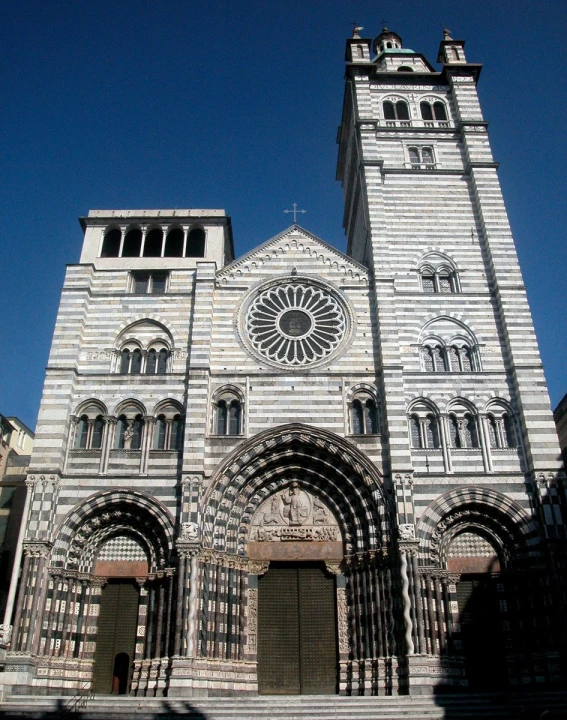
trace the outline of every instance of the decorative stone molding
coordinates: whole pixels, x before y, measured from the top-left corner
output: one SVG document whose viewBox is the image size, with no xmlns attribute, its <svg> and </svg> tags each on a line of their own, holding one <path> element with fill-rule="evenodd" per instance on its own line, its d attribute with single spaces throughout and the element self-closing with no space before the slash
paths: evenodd
<svg viewBox="0 0 567 720">
<path fill-rule="evenodd" d="M 193 522 L 184 522 L 181 526 L 181 532 L 180 539 L 184 541 L 197 541 L 199 537 L 199 528 L 197 523 Z"/>
<path fill-rule="evenodd" d="M 52 544 L 48 542 L 30 542 L 24 541 L 23 546 L 23 550 L 24 554 L 30 557 L 47 557 L 51 551 L 52 547 Z"/>
<path fill-rule="evenodd" d="M 0 624 L 0 646 L 8 646 L 11 642 L 13 627 L 9 623 L 8 625 Z"/>
<path fill-rule="evenodd" d="M 405 541 L 412 540 L 416 540 L 415 531 L 415 527 L 413 523 L 406 523 L 404 524 L 400 524 L 398 528 L 400 540 Z"/>
<path fill-rule="evenodd" d="M 346 588 L 337 588 L 337 612 L 338 634 L 338 638 L 339 652 L 342 654 L 347 654 L 349 650 L 348 633 L 348 611 L 346 595 Z"/>
<path fill-rule="evenodd" d="M 247 632 L 247 652 L 252 655 L 257 654 L 258 610 L 258 590 L 248 588 L 248 594 L 247 609 L 248 613 Z"/>
<path fill-rule="evenodd" d="M 270 565 L 269 561 L 248 561 L 248 573 L 252 575 L 256 575 L 260 576 L 265 574 L 268 570 Z"/>
</svg>

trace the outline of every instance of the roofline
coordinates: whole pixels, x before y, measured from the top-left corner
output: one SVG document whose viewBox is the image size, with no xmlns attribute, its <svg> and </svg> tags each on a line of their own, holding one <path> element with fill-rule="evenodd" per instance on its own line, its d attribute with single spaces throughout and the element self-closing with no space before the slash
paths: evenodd
<svg viewBox="0 0 567 720">
<path fill-rule="evenodd" d="M 293 231 L 299 231 L 313 240 L 320 243 L 330 251 L 336 254 L 355 266 L 369 276 L 369 269 L 365 266 L 344 253 L 312 233 L 308 231 L 296 223 L 295 223 L 284 230 L 249 251 L 243 255 L 237 258 L 232 262 L 226 265 L 217 272 L 218 277 L 226 270 L 231 269 L 244 262 L 259 251 Z"/>
</svg>

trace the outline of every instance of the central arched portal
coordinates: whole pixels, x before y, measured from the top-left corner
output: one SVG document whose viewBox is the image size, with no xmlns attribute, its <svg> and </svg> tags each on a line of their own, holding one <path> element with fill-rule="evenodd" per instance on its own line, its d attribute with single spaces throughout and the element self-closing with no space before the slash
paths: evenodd
<svg viewBox="0 0 567 720">
<path fill-rule="evenodd" d="M 268 571 L 258 580 L 258 686 L 260 694 L 333 694 L 338 690 L 338 637 L 336 603 L 336 575 L 329 571 L 329 567 L 339 570 L 344 554 L 342 534 L 334 514 L 321 497 L 304 488 L 298 480 L 293 480 L 290 484 L 263 500 L 253 515 L 248 544 L 248 555 L 253 560 L 270 562 Z"/>
<path fill-rule="evenodd" d="M 258 691 L 263 694 L 329 694 L 347 692 L 359 667 L 377 650 L 358 638 L 374 621 L 369 603 L 360 594 L 361 585 L 369 588 L 381 582 L 380 552 L 388 537 L 387 512 L 378 471 L 359 450 L 343 439 L 317 429 L 296 425 L 269 431 L 241 446 L 219 469 L 207 492 L 204 542 L 218 553 L 236 554 L 246 560 L 248 571 L 246 594 L 246 657 L 257 664 Z M 357 669 L 352 668 L 352 647 L 357 647 Z M 346 620 L 352 612 L 358 615 L 353 623 Z"/>
</svg>

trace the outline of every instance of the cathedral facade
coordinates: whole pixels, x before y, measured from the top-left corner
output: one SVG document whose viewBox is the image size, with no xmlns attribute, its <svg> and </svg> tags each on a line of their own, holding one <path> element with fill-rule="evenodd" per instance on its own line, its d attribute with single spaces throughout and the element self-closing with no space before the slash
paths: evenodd
<svg viewBox="0 0 567 720">
<path fill-rule="evenodd" d="M 344 190 L 347 254 L 343 254 L 296 224 L 235 260 L 230 220 L 222 210 L 92 211 L 82 220 L 84 243 L 79 264 L 68 266 L 49 361 L 28 479 L 19 588 L 15 576 L 4 621 L 5 683 L 18 693 L 71 694 L 87 683 L 98 693 L 186 696 L 286 693 L 399 694 L 560 684 L 565 671 L 565 510 L 559 448 L 529 308 L 477 94 L 480 65 L 466 61 L 463 43 L 445 34 L 435 69 L 423 55 L 403 47 L 401 37 L 385 28 L 373 43 L 355 33 L 346 48 L 346 81 L 337 173 Z"/>
</svg>

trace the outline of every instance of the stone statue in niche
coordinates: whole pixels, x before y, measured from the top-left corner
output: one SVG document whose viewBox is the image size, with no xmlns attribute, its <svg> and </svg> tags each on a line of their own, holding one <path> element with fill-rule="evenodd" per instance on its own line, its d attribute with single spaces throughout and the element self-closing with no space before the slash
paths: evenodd
<svg viewBox="0 0 567 720">
<path fill-rule="evenodd" d="M 322 541 L 341 541 L 341 535 L 337 521 L 322 499 L 311 494 L 302 488 L 299 482 L 294 481 L 285 488 L 275 493 L 263 501 L 252 518 L 250 541 L 286 541 L 299 540 Z"/>
</svg>

